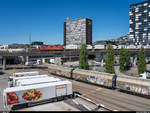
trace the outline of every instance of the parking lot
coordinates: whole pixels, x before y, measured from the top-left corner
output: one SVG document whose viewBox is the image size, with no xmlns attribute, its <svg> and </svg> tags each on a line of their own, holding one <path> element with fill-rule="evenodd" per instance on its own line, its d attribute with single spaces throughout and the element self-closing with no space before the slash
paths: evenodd
<svg viewBox="0 0 150 113">
<path fill-rule="evenodd" d="M 8 79 L 8 75 L 7 74 L 1 75 L 0 76 L 0 111 L 3 111 L 8 110 L 4 108 L 3 103 L 2 93 L 4 93 L 2 91 L 3 89 L 8 87 L 8 81 L 7 83 Z"/>
</svg>

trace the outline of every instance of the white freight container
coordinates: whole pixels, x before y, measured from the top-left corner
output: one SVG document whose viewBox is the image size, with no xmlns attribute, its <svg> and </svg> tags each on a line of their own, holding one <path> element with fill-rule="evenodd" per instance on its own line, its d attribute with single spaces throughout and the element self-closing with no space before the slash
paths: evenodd
<svg viewBox="0 0 150 113">
<path fill-rule="evenodd" d="M 11 77 L 13 78 L 9 79 L 8 84 L 9 87 L 14 87 L 16 83 L 16 81 L 20 80 L 27 79 L 39 78 L 48 77 L 48 75 L 35 75 L 37 76 L 32 76 L 18 77 Z"/>
<path fill-rule="evenodd" d="M 91 45 L 87 45 L 87 49 L 92 49 L 92 46 Z"/>
<path fill-rule="evenodd" d="M 124 45 L 118 45 L 117 49 L 126 48 L 128 46 Z"/>
<path fill-rule="evenodd" d="M 8 49 L 9 52 L 22 52 L 26 50 L 22 48 L 21 48 L 19 49 Z"/>
<path fill-rule="evenodd" d="M 23 72 L 17 73 L 13 73 L 13 76 L 17 77 L 30 76 L 39 75 L 40 73 L 36 71 L 32 72 Z"/>
<path fill-rule="evenodd" d="M 76 45 L 66 45 L 66 49 L 78 49 L 78 46 Z"/>
<path fill-rule="evenodd" d="M 52 77 L 43 77 L 45 78 L 40 78 L 26 79 L 20 80 L 16 81 L 15 87 L 16 86 L 24 86 L 37 84 L 48 83 L 54 82 L 61 81 L 61 79 Z"/>
<path fill-rule="evenodd" d="M 33 103 L 38 102 L 43 100 L 47 100 L 61 97 L 66 96 L 71 96 L 73 92 L 72 91 L 72 83 L 69 81 L 60 81 L 58 82 L 48 83 L 32 85 L 28 86 L 24 86 L 8 88 L 4 89 L 3 93 L 4 105 L 6 107 L 12 107 L 12 105 L 16 105 L 26 103 Z"/>
<path fill-rule="evenodd" d="M 134 45 L 131 45 L 127 46 L 127 49 L 136 49 L 136 46 Z"/>
<path fill-rule="evenodd" d="M 116 45 L 112 45 L 113 47 L 113 49 L 117 49 L 117 46 Z"/>
<path fill-rule="evenodd" d="M 96 45 L 95 44 L 94 49 L 104 49 L 106 47 L 103 45 Z"/>
</svg>

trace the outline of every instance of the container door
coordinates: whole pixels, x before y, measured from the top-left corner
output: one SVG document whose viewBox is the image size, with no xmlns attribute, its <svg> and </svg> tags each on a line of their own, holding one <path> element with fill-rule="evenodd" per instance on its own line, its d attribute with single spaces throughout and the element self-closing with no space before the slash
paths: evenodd
<svg viewBox="0 0 150 113">
<path fill-rule="evenodd" d="M 66 85 L 58 85 L 60 86 L 56 86 L 56 96 L 59 97 L 60 96 L 67 95 L 67 89 Z"/>
</svg>

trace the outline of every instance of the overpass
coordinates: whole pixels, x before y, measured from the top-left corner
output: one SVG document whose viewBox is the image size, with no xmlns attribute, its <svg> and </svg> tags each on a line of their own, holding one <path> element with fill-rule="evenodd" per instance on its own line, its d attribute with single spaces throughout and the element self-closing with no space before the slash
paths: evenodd
<svg viewBox="0 0 150 113">
<path fill-rule="evenodd" d="M 17 52 L 16 52 L 0 51 L 0 56 L 39 56 L 43 55 L 41 56 L 45 55 L 43 56 L 48 55 L 55 55 L 53 56 L 57 55 L 55 56 L 60 55 L 66 55 L 71 54 L 75 55 L 78 54 L 78 55 L 80 54 L 80 50 L 62 50 L 48 51 L 32 50 L 29 51 Z M 96 50 L 92 49 L 94 50 L 88 50 L 88 54 L 91 55 L 95 54 L 106 53 L 106 49 L 102 49 Z M 131 54 L 137 54 L 139 50 L 140 49 L 128 49 Z M 120 49 L 115 49 L 115 55 L 119 55 L 119 53 Z M 145 53 L 148 54 L 150 54 L 150 49 L 145 49 Z"/>
<path fill-rule="evenodd" d="M 71 59 L 69 58 L 76 57 L 74 58 L 79 58 L 80 52 L 80 50 L 63 50 L 47 51 L 34 50 L 30 50 L 28 51 L 16 52 L 0 51 L 0 56 L 4 57 L 3 58 L 3 69 L 7 68 L 6 67 L 6 57 L 17 56 L 23 56 L 23 58 L 31 56 L 29 57 L 37 57 L 35 56 L 44 57 L 48 56 L 53 57 L 60 57 L 65 59 L 66 58 Z M 97 59 L 101 62 L 103 63 L 104 61 L 104 59 L 106 55 L 106 49 L 102 49 L 96 50 L 92 49 L 94 50 L 88 50 L 88 54 L 90 55 L 94 55 L 96 58 Z M 132 57 L 132 60 L 134 63 L 135 64 L 137 60 L 137 56 L 139 49 L 128 49 Z M 119 57 L 119 53 L 120 49 L 115 49 L 115 53 L 117 61 L 118 61 Z M 150 57 L 150 49 L 145 49 L 146 57 Z"/>
</svg>

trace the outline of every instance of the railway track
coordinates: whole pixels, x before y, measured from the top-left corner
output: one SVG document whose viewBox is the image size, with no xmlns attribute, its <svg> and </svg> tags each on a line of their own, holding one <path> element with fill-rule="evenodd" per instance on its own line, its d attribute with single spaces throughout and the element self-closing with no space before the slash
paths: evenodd
<svg viewBox="0 0 150 113">
<path fill-rule="evenodd" d="M 48 71 L 47 69 L 40 69 L 40 73 L 47 74 L 50 76 L 54 76 L 58 78 L 64 79 L 65 80 L 67 79 L 73 83 L 73 90 L 76 91 L 80 92 L 84 96 L 94 101 L 102 104 L 106 106 L 104 107 L 111 109 L 109 110 L 128 111 L 150 111 L 150 99 L 145 98 L 137 96 L 124 93 L 114 90 L 109 89 L 94 85 L 73 80 L 63 77 L 56 75 L 51 75 Z"/>
<path fill-rule="evenodd" d="M 100 87 L 92 85 L 91 85 L 84 83 L 68 79 L 71 81 L 72 81 L 73 85 L 73 90 L 77 91 L 81 93 L 87 97 L 93 100 L 103 104 L 109 108 L 113 110 L 124 111 L 146 111 L 144 110 L 149 111 L 150 109 L 150 100 L 145 98 L 132 95 L 124 93 L 109 89 L 107 89 Z M 94 90 L 94 88 L 95 88 L 99 89 L 97 88 L 103 89 L 99 91 Z M 60 77 L 61 78 L 67 79 L 68 78 Z M 148 104 L 145 100 L 149 101 Z M 58 77 L 60 76 L 54 75 L 52 76 L 56 76 Z"/>
<path fill-rule="evenodd" d="M 145 102 L 145 98 L 141 98 L 137 96 L 127 94 L 120 92 L 114 91 L 116 90 L 114 90 L 104 89 L 100 91 L 100 92 L 96 90 L 94 90 L 92 91 L 94 92 L 98 95 L 104 96 L 110 98 L 110 99 L 116 101 L 114 100 L 118 101 L 122 101 L 122 97 L 124 99 L 124 103 L 130 104 L 133 105 L 136 103 L 136 106 L 139 107 L 143 107 L 144 109 L 144 107 L 148 109 L 149 109 L 150 103 L 145 103 L 144 100 Z M 93 88 L 94 89 L 95 88 L 100 89 L 102 89 L 101 87 L 99 88 L 96 86 L 95 87 L 92 85 L 90 85 L 87 87 L 87 84 L 82 84 L 83 90 L 85 88 L 86 88 L 89 90 Z M 142 99 L 140 100 L 142 101 L 137 101 L 138 98 Z M 132 98 L 133 101 L 130 100 L 132 99 L 127 96 L 133 97 Z M 79 85 L 77 84 L 79 88 L 81 85 L 81 84 Z M 111 95 L 111 96 L 108 95 L 112 94 Z M 109 90 L 109 92 L 107 91 Z"/>
</svg>

